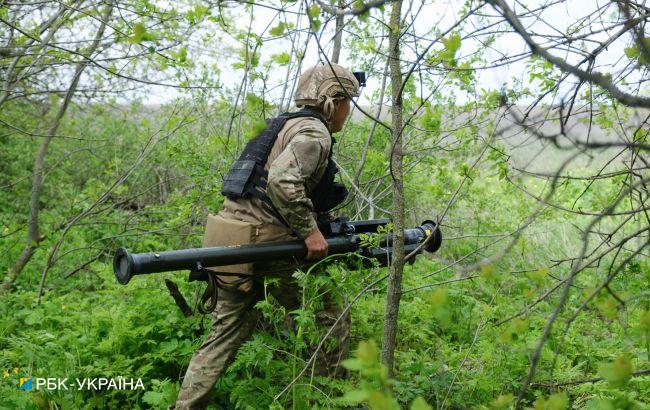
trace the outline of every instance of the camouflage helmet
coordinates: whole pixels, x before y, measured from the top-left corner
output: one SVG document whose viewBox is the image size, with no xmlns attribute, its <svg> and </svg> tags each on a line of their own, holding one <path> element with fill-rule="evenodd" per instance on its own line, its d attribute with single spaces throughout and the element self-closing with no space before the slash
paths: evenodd
<svg viewBox="0 0 650 410">
<path fill-rule="evenodd" d="M 294 97 L 295 104 L 299 107 L 306 106 L 322 106 L 337 97 L 359 97 L 359 83 L 355 77 L 351 72 L 339 65 L 334 63 L 327 63 L 325 64 L 319 64 L 303 72 L 300 77 Z"/>
</svg>

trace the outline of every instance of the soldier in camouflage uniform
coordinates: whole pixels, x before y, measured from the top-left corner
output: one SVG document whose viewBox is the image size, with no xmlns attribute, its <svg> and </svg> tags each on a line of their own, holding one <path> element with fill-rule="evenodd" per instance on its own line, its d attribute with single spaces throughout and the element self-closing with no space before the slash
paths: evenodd
<svg viewBox="0 0 650 410">
<path fill-rule="evenodd" d="M 328 126 L 313 116 L 289 119 L 279 133 L 265 166 L 269 176 L 266 191 L 278 213 L 274 213 L 260 198 L 226 199 L 219 215 L 209 215 L 203 246 L 224 246 L 294 239 L 294 234 L 303 239 L 308 250 L 307 259 L 315 260 L 327 256 L 327 243 L 317 226 L 309 194 L 318 183 L 326 168 L 332 143 L 331 133 L 340 131 L 350 112 L 350 98 L 358 96 L 359 83 L 352 73 L 337 64 L 314 66 L 302 74 L 294 98 L 297 107 L 308 107 L 321 113 L 327 120 Z M 267 290 L 289 311 L 299 308 L 301 300 L 300 289 L 292 277 L 291 266 L 265 263 L 218 267 L 220 286 L 217 307 L 213 313 L 212 328 L 207 338 L 191 359 L 177 399 L 176 409 L 192 409 L 205 408 L 209 393 L 217 380 L 234 358 L 240 346 L 251 337 L 261 314 L 253 306 L 264 298 L 262 277 L 255 274 L 272 272 L 277 279 Z M 339 323 L 331 337 L 337 342 L 337 348 L 321 353 L 317 360 L 317 374 L 334 376 L 341 370 L 340 361 L 346 356 L 348 347 L 349 317 Z M 316 314 L 316 323 L 324 329 L 329 328 L 340 314 L 341 308 L 327 291 L 323 298 L 324 309 Z M 238 280 L 242 274 L 251 274 L 255 280 L 243 282 Z M 286 224 L 281 221 L 277 214 L 283 218 Z"/>
</svg>

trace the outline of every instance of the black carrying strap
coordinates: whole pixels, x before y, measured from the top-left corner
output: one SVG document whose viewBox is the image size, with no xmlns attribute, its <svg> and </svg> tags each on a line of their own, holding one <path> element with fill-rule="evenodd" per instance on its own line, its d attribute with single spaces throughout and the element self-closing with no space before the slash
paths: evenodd
<svg viewBox="0 0 650 410">
<path fill-rule="evenodd" d="M 260 165 L 264 167 L 274 144 L 277 139 L 278 135 L 288 120 L 307 117 L 316 118 L 320 120 L 329 131 L 329 126 L 324 116 L 318 112 L 310 109 L 305 108 L 297 112 L 286 112 L 277 117 L 272 119 L 267 122 L 267 128 L 250 142 L 246 145 L 238 161 L 253 160 Z M 258 140 L 257 144 L 252 142 Z"/>
<path fill-rule="evenodd" d="M 197 310 L 202 314 L 208 314 L 214 311 L 217 305 L 219 288 L 223 286 L 237 286 L 254 279 L 252 275 L 230 273 L 221 275 L 235 276 L 240 278 L 229 282 L 224 281 L 220 278 L 218 273 L 207 270 L 194 270 L 190 272 L 188 280 L 189 282 L 196 281 L 206 281 L 206 287 L 197 306 Z"/>
<path fill-rule="evenodd" d="M 218 300 L 218 289 L 216 283 L 216 274 L 213 272 L 205 270 L 194 270 L 190 272 L 188 279 L 189 282 L 198 281 L 206 281 L 206 287 L 197 304 L 196 310 L 203 314 L 208 314 L 215 310 Z"/>
</svg>

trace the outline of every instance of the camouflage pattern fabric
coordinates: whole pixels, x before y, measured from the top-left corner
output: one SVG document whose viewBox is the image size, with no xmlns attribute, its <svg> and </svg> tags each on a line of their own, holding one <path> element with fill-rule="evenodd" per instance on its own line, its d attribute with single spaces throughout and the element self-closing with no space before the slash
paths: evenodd
<svg viewBox="0 0 650 410">
<path fill-rule="evenodd" d="M 269 172 L 267 194 L 283 218 L 294 232 L 302 238 L 309 236 L 317 227 L 312 203 L 307 196 L 319 182 L 327 166 L 331 142 L 330 132 L 326 126 L 316 118 L 296 118 L 288 121 L 280 132 L 264 168 Z M 301 75 L 294 97 L 296 105 L 300 107 L 307 106 L 321 109 L 332 104 L 332 99 L 336 96 L 355 97 L 359 95 L 359 83 L 351 72 L 335 63 L 317 65 L 307 70 Z M 257 198 L 241 199 L 234 201 L 226 198 L 220 216 L 256 224 L 272 224 L 282 226 L 283 223 L 265 203 Z"/>
<path fill-rule="evenodd" d="M 350 98 L 359 96 L 359 84 L 357 80 L 351 72 L 339 65 L 334 63 L 326 63 L 317 65 L 303 72 L 299 80 L 294 97 L 295 104 L 299 107 L 306 106 L 318 107 L 323 105 L 327 98 L 338 96 L 342 96 Z"/>
<path fill-rule="evenodd" d="M 327 166 L 331 143 L 330 131 L 319 119 L 307 117 L 289 120 L 280 132 L 264 168 L 269 172 L 267 194 L 283 219 L 287 222 L 294 233 L 305 238 L 317 228 L 313 206 L 308 196 L 319 182 Z M 176 409 L 202 409 L 206 407 L 211 389 L 235 357 L 240 346 L 250 338 L 260 317 L 260 313 L 253 306 L 264 297 L 262 278 L 256 278 L 249 289 L 223 284 L 219 291 L 217 307 L 212 316 L 211 332 L 190 362 L 177 399 Z M 308 70 L 301 77 L 294 98 L 298 106 L 309 106 L 324 109 L 331 107 L 333 98 L 343 96 L 351 97 L 358 96 L 359 84 L 352 74 L 341 66 L 333 64 L 333 69 L 328 65 L 319 65 Z M 251 223 L 255 228 L 255 236 L 250 243 L 264 237 L 278 240 L 291 238 L 291 232 L 267 205 L 257 197 L 234 201 L 226 198 L 219 214 L 222 218 Z M 315 374 L 337 377 L 345 372 L 339 362 L 348 355 L 349 319 L 348 315 L 340 322 L 316 360 Z M 279 280 L 267 289 L 274 298 L 289 311 L 297 309 L 301 301 L 301 290 L 291 275 L 296 265 L 273 263 L 253 266 L 253 273 L 272 272 Z M 320 291 L 324 308 L 316 314 L 316 322 L 323 334 L 332 326 L 342 310 L 329 292 Z"/>
<path fill-rule="evenodd" d="M 251 291 L 244 292 L 228 287 L 220 288 L 217 307 L 212 316 L 212 325 L 210 333 L 201 346 L 191 359 L 176 402 L 175 409 L 204 409 L 207 405 L 212 387 L 234 359 L 239 347 L 250 338 L 261 316 L 253 306 L 264 297 L 262 282 L 256 281 Z M 347 357 L 349 348 L 349 318 L 347 314 L 339 323 L 330 337 L 331 341 L 318 355 L 315 368 L 315 374 L 336 377 L 344 376 L 345 370 L 340 364 L 341 360 Z M 291 276 L 292 269 L 288 269 L 286 263 L 276 263 L 256 268 L 257 272 L 272 270 L 277 273 L 273 276 L 279 279 L 275 285 L 266 287 L 270 294 L 289 311 L 300 307 L 301 295 L 299 287 Z M 331 292 L 326 292 L 322 297 L 324 309 L 316 314 L 316 322 L 323 335 L 335 322 L 342 310 L 331 296 Z M 313 354 L 313 349 L 307 353 Z"/>
<path fill-rule="evenodd" d="M 289 120 L 280 132 L 270 154 L 265 168 L 269 173 L 267 188 L 267 194 L 280 214 L 295 233 L 304 239 L 317 228 L 312 202 L 307 196 L 320 180 L 327 166 L 331 142 L 329 131 L 321 121 L 315 118 L 307 117 Z M 272 224 L 282 226 L 283 222 L 279 220 L 263 201 L 256 198 L 233 200 L 225 199 L 223 208 L 219 215 L 225 218 L 236 219 L 258 225 Z"/>
<path fill-rule="evenodd" d="M 246 293 L 230 289 L 219 289 L 217 308 L 213 313 L 212 325 L 210 333 L 196 353 L 192 357 L 181 386 L 175 407 L 175 409 L 204 409 L 207 405 L 208 396 L 215 383 L 234 358 L 239 347 L 251 336 L 259 317 L 259 312 L 252 308 L 258 300 L 257 291 Z"/>
<path fill-rule="evenodd" d="M 328 156 L 331 146 L 331 137 L 322 133 L 323 126 L 316 128 L 311 120 L 312 125 L 304 128 L 290 142 L 283 152 L 272 162 L 268 176 L 267 195 L 292 229 L 299 235 L 304 238 L 317 229 L 316 221 L 313 215 L 313 205 L 308 196 L 307 186 L 316 185 L 319 181 L 328 162 Z"/>
</svg>

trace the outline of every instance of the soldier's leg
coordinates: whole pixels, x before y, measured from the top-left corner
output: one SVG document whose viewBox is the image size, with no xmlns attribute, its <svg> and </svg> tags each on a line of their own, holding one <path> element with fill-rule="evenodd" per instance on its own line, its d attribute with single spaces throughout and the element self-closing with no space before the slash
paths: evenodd
<svg viewBox="0 0 650 410">
<path fill-rule="evenodd" d="M 346 377 L 347 371 L 340 363 L 349 356 L 349 342 L 350 320 L 349 312 L 342 314 L 344 305 L 342 300 L 338 299 L 333 286 L 328 287 L 328 289 L 324 289 L 321 298 L 324 308 L 316 313 L 316 323 L 320 330 L 318 335 L 322 338 L 330 328 L 336 324 L 331 334 L 324 344 L 318 355 L 318 360 L 315 367 L 315 374 L 333 377 Z"/>
<path fill-rule="evenodd" d="M 174 409 L 204 409 L 210 392 L 217 380 L 223 373 L 234 358 L 240 346 L 251 337 L 260 313 L 253 307 L 262 295 L 260 290 L 256 287 L 247 292 L 231 289 L 219 288 L 217 307 L 212 315 L 213 319 L 210 333 L 198 351 L 193 355 L 184 378 Z"/>
<path fill-rule="evenodd" d="M 322 303 L 322 308 L 317 311 L 315 320 L 319 330 L 318 336 L 319 341 L 329 330 L 336 323 L 332 332 L 317 355 L 314 374 L 333 377 L 343 377 L 347 370 L 340 365 L 341 361 L 347 358 L 349 351 L 349 339 L 350 317 L 348 312 L 337 321 L 343 310 L 343 304 L 336 296 L 334 283 L 321 286 L 317 291 Z M 279 278 L 277 285 L 268 288 L 270 292 L 278 302 L 288 310 L 294 310 L 300 307 L 301 301 L 301 288 L 292 276 L 293 270 L 282 271 L 279 266 L 279 272 L 272 276 Z M 320 270 L 310 273 L 316 275 L 327 275 L 325 271 Z M 313 354 L 317 344 L 310 347 L 309 355 Z"/>
</svg>

